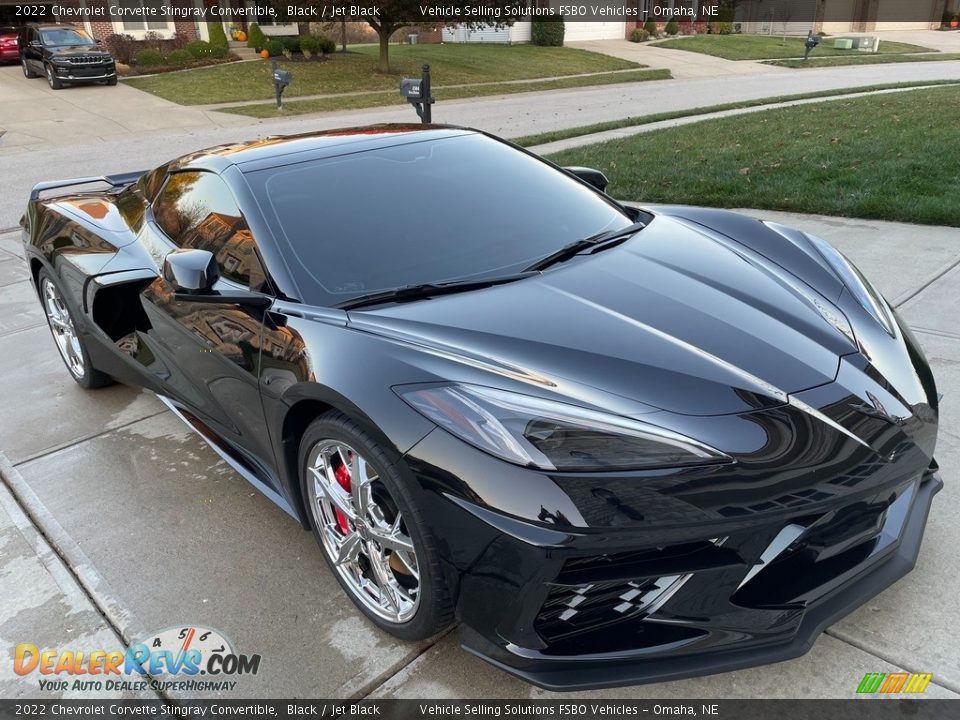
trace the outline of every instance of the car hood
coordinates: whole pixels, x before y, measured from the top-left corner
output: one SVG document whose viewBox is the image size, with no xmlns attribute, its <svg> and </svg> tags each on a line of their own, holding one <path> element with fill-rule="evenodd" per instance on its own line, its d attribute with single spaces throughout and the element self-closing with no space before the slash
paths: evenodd
<svg viewBox="0 0 960 720">
<path fill-rule="evenodd" d="M 50 48 L 51 54 L 56 57 L 67 57 L 75 55 L 85 55 L 106 57 L 110 54 L 96 45 L 77 45 L 75 46 L 59 46 Z"/>
<path fill-rule="evenodd" d="M 482 290 L 350 313 L 351 322 L 365 330 L 442 348 L 447 356 L 481 357 L 520 369 L 533 376 L 585 385 L 663 410 L 692 415 L 726 414 L 783 404 L 788 394 L 831 382 L 837 375 L 840 357 L 857 351 L 851 340 L 825 320 L 817 306 L 834 309 L 831 303 L 784 269 L 723 235 L 681 219 L 660 215 L 628 242 L 591 256 L 578 257 L 539 276 Z"/>
</svg>

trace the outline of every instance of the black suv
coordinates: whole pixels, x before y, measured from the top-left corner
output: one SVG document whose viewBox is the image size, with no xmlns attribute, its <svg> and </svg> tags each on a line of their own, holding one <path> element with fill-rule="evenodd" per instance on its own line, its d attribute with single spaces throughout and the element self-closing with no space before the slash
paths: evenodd
<svg viewBox="0 0 960 720">
<path fill-rule="evenodd" d="M 44 75 L 52 89 L 57 90 L 67 83 L 106 82 L 109 86 L 118 84 L 114 58 L 104 49 L 83 29 L 71 25 L 47 24 L 28 24 L 22 29 L 19 43 L 21 63 L 24 75 L 28 78 Z"/>
</svg>

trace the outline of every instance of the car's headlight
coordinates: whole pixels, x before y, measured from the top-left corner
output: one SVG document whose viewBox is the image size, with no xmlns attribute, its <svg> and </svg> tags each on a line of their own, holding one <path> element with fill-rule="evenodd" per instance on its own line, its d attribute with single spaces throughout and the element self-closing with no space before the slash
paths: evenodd
<svg viewBox="0 0 960 720">
<path fill-rule="evenodd" d="M 806 234 L 820 254 L 834 270 L 859 303 L 891 336 L 895 336 L 893 321 L 886 304 L 880 294 L 853 264 L 841 253 L 828 242 L 814 235 Z"/>
<path fill-rule="evenodd" d="M 668 430 L 625 417 L 590 410 L 572 405 L 481 386 L 462 384 L 424 386 L 400 386 L 393 388 L 406 403 L 435 423 L 471 445 L 512 463 L 548 470 L 579 471 L 618 470 L 695 465 L 730 461 L 729 457 L 706 445 Z"/>
</svg>

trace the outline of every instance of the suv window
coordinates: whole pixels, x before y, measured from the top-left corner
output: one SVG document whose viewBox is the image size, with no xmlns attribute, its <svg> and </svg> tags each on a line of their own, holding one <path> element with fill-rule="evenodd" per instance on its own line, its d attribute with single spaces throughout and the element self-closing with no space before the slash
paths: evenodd
<svg viewBox="0 0 960 720">
<path fill-rule="evenodd" d="M 179 247 L 208 250 L 216 257 L 222 277 L 258 291 L 265 291 L 265 273 L 256 252 L 254 239 L 244 217 L 225 182 L 214 173 L 186 171 L 171 174 L 153 204 L 153 211 L 156 222 L 168 237 Z"/>
</svg>

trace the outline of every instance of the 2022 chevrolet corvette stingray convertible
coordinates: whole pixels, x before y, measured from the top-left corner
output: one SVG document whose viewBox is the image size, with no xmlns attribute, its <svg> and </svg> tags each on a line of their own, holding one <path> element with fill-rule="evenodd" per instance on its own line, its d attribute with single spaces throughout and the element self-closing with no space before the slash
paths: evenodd
<svg viewBox="0 0 960 720">
<path fill-rule="evenodd" d="M 118 380 L 154 391 L 244 477 L 313 533 L 342 590 L 372 622 L 406 641 L 428 638 L 458 621 L 464 648 L 531 682 L 560 690 L 612 686 L 715 672 L 794 657 L 806 651 L 820 631 L 912 569 L 932 499 L 942 484 L 935 470 L 938 392 L 921 348 L 896 312 L 848 260 L 824 240 L 784 226 L 714 209 L 659 206 L 627 208 L 605 194 L 603 174 L 583 168 L 563 169 L 483 132 L 456 127 L 390 125 L 266 139 L 196 152 L 147 172 L 36 185 L 22 223 L 26 256 L 56 344 L 72 377 L 89 389 Z"/>
</svg>

